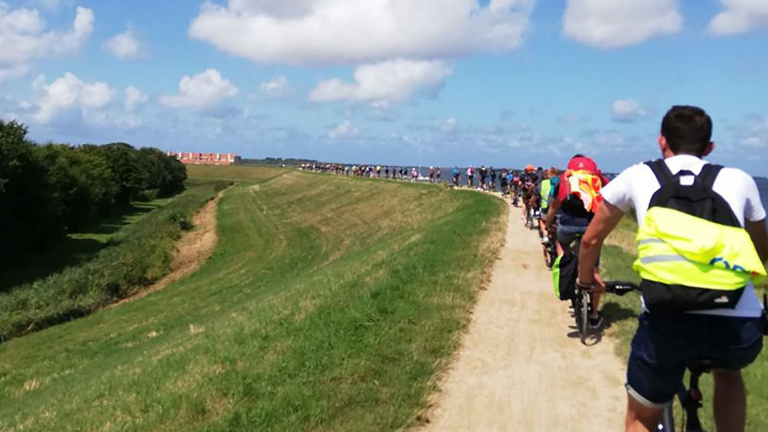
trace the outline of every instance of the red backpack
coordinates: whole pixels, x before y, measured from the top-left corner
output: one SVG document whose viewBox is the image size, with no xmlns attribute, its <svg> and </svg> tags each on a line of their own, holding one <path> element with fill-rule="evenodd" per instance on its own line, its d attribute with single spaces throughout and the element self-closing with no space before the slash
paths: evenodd
<svg viewBox="0 0 768 432">
<path fill-rule="evenodd" d="M 564 212 L 575 215 L 588 215 L 591 213 L 595 213 L 602 199 L 600 192 L 602 187 L 605 182 L 603 177 L 595 162 L 591 158 L 585 157 L 575 157 L 568 163 L 568 169 L 561 175 L 558 199 Z"/>
</svg>

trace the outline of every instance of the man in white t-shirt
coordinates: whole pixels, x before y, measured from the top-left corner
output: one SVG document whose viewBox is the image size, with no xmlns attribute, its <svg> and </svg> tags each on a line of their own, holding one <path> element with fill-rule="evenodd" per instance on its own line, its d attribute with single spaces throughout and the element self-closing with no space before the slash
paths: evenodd
<svg viewBox="0 0 768 432">
<path fill-rule="evenodd" d="M 761 350 L 763 328 L 762 307 L 755 293 L 753 285 L 749 283 L 734 308 L 706 310 L 693 312 L 650 312 L 646 309 L 639 319 L 638 330 L 633 339 L 627 374 L 627 388 L 629 396 L 626 424 L 626 431 L 655 431 L 664 407 L 680 387 L 687 362 L 704 359 L 714 361 L 723 368 L 712 371 L 715 380 L 714 413 L 717 431 L 743 431 L 745 426 L 746 396 L 740 370 L 753 362 Z M 601 190 L 604 200 L 582 240 L 578 284 L 585 287 L 592 287 L 595 262 L 604 241 L 627 211 L 635 209 L 638 224 L 643 224 L 652 196 L 661 186 L 651 168 L 644 163 L 629 168 Z M 710 154 L 715 146 L 711 143 L 712 120 L 704 111 L 697 107 L 675 106 L 664 117 L 658 143 L 666 165 L 673 175 L 684 170 L 698 176 L 707 162 L 701 158 Z M 741 225 L 748 233 L 762 262 L 768 261 L 768 233 L 766 229 L 766 212 L 761 202 L 755 181 L 740 169 L 722 168 L 711 189 L 724 198 Z M 681 174 L 679 182 L 684 183 L 687 176 L 692 182 L 694 177 Z"/>
</svg>

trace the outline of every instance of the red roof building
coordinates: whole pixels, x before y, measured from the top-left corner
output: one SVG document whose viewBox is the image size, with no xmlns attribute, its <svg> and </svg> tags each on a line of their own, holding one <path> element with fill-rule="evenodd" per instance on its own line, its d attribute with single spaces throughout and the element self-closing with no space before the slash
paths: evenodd
<svg viewBox="0 0 768 432">
<path fill-rule="evenodd" d="M 167 154 L 170 156 L 176 157 L 179 161 L 185 164 L 216 165 L 230 165 L 234 164 L 237 158 L 236 154 L 228 153 L 207 153 L 185 152 L 168 152 Z"/>
</svg>

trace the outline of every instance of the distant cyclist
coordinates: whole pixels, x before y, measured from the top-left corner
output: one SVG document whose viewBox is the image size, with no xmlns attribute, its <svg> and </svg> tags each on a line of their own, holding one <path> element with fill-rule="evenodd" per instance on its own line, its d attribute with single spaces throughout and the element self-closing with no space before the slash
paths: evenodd
<svg viewBox="0 0 768 432">
<path fill-rule="evenodd" d="M 591 287 L 594 262 L 604 241 L 626 212 L 634 209 L 639 226 L 637 247 L 638 259 L 633 266 L 642 278 L 643 313 L 631 346 L 626 385 L 629 395 L 626 423 L 626 431 L 655 431 L 665 405 L 670 402 L 680 387 L 686 365 L 690 362 L 706 360 L 714 363 L 714 415 L 717 431 L 745 431 L 746 396 L 740 370 L 753 362 L 762 349 L 762 307 L 755 293 L 752 279 L 766 274 L 764 264 L 768 257 L 768 234 L 765 223 L 766 215 L 755 181 L 741 170 L 711 165 L 702 159 L 713 151 L 711 118 L 699 107 L 675 106 L 664 117 L 658 142 L 663 160 L 635 165 L 624 171 L 602 191 L 604 200 L 583 239 L 578 284 Z"/>
<path fill-rule="evenodd" d="M 474 183 L 474 177 L 475 173 L 474 169 L 472 165 L 470 165 L 467 170 L 466 177 L 467 175 L 467 185 L 469 189 L 473 188 Z"/>
<path fill-rule="evenodd" d="M 456 188 L 457 187 L 459 186 L 460 178 L 460 170 L 456 167 L 454 167 L 451 172 L 451 173 L 453 184 Z"/>
<path fill-rule="evenodd" d="M 508 172 L 506 168 L 502 168 L 502 169 L 499 176 L 500 182 L 500 187 L 502 195 L 507 195 L 509 192 L 509 188 L 508 190 L 509 185 Z"/>
<path fill-rule="evenodd" d="M 513 205 L 518 206 L 518 201 L 520 197 L 521 191 L 521 175 L 519 171 L 516 170 L 511 173 L 510 185 L 512 189 L 513 201 Z"/>
<path fill-rule="evenodd" d="M 478 188 L 481 189 L 485 189 L 486 187 L 486 181 L 488 173 L 488 172 L 487 168 L 483 165 L 482 165 L 479 170 L 479 183 Z"/>
<path fill-rule="evenodd" d="M 489 190 L 491 191 L 495 191 L 495 186 L 497 177 L 497 173 L 495 169 L 491 166 L 489 169 L 489 175 L 490 179 Z"/>
<path fill-rule="evenodd" d="M 559 217 L 557 229 L 557 238 L 558 254 L 570 254 L 572 246 L 579 241 L 586 231 L 589 224 L 592 220 L 602 198 L 601 193 L 602 187 L 609 182 L 601 173 L 596 163 L 590 158 L 577 153 L 569 162 L 566 171 L 561 174 L 557 189 L 554 193 L 556 198 L 551 201 L 548 213 L 545 218 L 545 222 L 548 228 L 555 222 L 555 216 Z M 602 317 L 599 311 L 599 304 L 600 292 L 595 292 L 592 297 L 593 303 L 589 324 L 593 327 L 599 327 L 602 323 Z M 595 271 L 594 279 L 601 283 L 599 276 Z"/>
<path fill-rule="evenodd" d="M 523 222 L 527 219 L 530 208 L 531 199 L 533 198 L 536 185 L 538 181 L 538 176 L 536 173 L 536 167 L 530 164 L 525 167 L 524 173 L 520 176 L 520 185 L 523 203 L 522 210 L 523 208 L 522 217 Z"/>
<path fill-rule="evenodd" d="M 545 171 L 544 179 L 541 182 L 536 188 L 536 192 L 540 198 L 540 205 L 541 217 L 539 221 L 539 227 L 542 244 L 547 245 L 549 241 L 548 229 L 545 222 L 545 218 L 554 195 L 555 187 L 559 182 L 553 180 L 556 180 L 559 174 L 558 170 L 554 167 Z"/>
</svg>

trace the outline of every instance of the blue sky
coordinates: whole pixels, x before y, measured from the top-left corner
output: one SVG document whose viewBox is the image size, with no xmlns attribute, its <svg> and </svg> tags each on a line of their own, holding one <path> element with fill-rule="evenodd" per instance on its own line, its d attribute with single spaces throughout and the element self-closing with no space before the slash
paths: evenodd
<svg viewBox="0 0 768 432">
<path fill-rule="evenodd" d="M 32 138 L 40 142 L 99 143 L 118 141 L 179 151 L 235 152 L 245 157 L 302 157 L 345 162 L 438 165 L 562 165 L 575 151 L 592 155 L 605 169 L 614 171 L 658 155 L 655 141 L 661 117 L 672 104 L 695 104 L 704 107 L 714 119 L 717 148 L 712 160 L 768 176 L 768 57 L 763 54 L 768 43 L 768 0 L 237 0 L 206 2 L 187 0 L 150 1 L 0 0 L 0 117 L 27 123 Z"/>
</svg>

